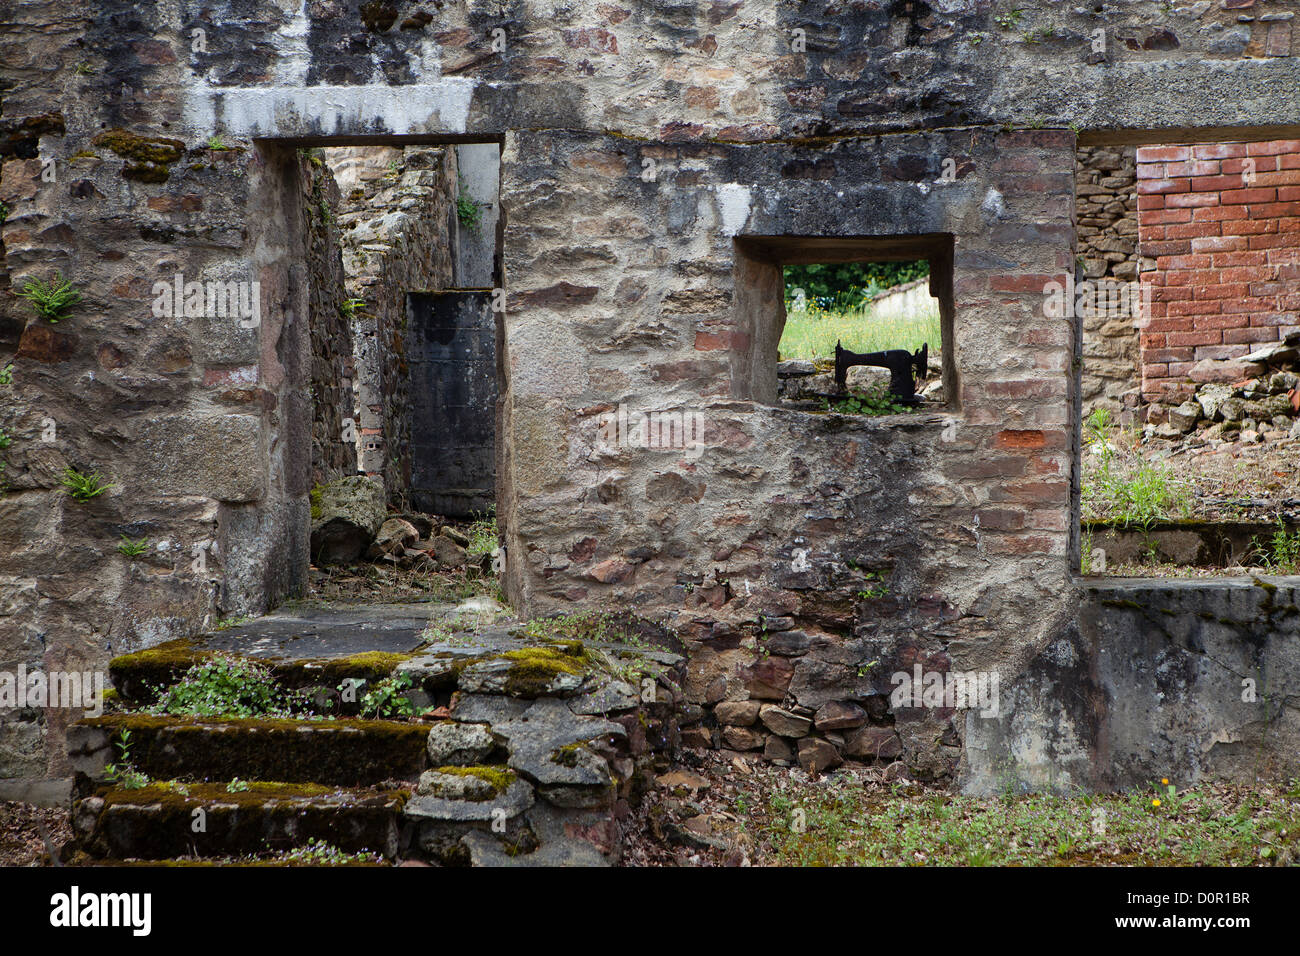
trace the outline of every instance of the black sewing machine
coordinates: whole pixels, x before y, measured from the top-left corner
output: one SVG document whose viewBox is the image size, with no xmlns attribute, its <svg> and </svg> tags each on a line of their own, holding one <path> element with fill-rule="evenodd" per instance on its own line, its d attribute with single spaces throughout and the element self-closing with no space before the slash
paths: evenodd
<svg viewBox="0 0 1300 956">
<path fill-rule="evenodd" d="M 850 367 L 862 365 L 887 368 L 890 372 L 890 392 L 898 401 L 909 404 L 920 404 L 921 400 L 916 393 L 916 382 L 928 377 L 928 343 L 923 344 L 920 350 L 912 353 L 899 349 L 867 353 L 856 353 L 843 349 L 837 340 L 835 355 L 835 381 L 841 389 L 845 387 L 847 372 Z"/>
</svg>

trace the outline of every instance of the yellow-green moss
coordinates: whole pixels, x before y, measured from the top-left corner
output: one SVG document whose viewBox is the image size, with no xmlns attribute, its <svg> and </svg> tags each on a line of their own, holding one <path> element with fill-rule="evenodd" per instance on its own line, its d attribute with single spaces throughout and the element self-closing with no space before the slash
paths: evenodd
<svg viewBox="0 0 1300 956">
<path fill-rule="evenodd" d="M 554 679 L 561 674 L 580 676 L 590 672 L 592 664 L 580 641 L 572 641 L 545 647 L 530 647 L 505 652 L 499 656 L 514 662 L 507 673 L 505 689 L 510 695 L 524 697 L 536 697 L 545 694 Z"/>
<path fill-rule="evenodd" d="M 94 145 L 106 147 L 119 156 L 139 162 L 160 165 L 167 165 L 179 160 L 185 151 L 185 144 L 179 140 L 157 137 L 143 137 L 119 128 L 115 128 L 99 133 L 92 141 Z"/>
<path fill-rule="evenodd" d="M 399 664 L 412 658 L 412 654 L 374 651 L 366 651 L 344 657 L 272 662 L 273 672 L 278 679 L 290 685 L 299 686 L 318 681 L 335 685 L 348 678 L 368 681 L 381 679 L 392 674 Z"/>
<path fill-rule="evenodd" d="M 517 779 L 516 773 L 504 766 L 484 765 L 472 766 L 445 766 L 436 768 L 437 773 L 461 777 L 471 777 L 483 781 L 493 788 L 493 797 L 505 792 Z"/>
<path fill-rule="evenodd" d="M 171 780 L 135 789 L 110 788 L 101 793 L 106 805 L 158 805 L 174 807 L 187 807 L 192 805 L 231 804 L 243 807 L 260 806 L 271 800 L 307 799 L 340 792 L 339 788 L 310 783 L 264 782 L 249 782 L 247 790 L 228 792 L 226 783 L 183 783 L 184 793 Z"/>
<path fill-rule="evenodd" d="M 317 484 L 309 491 L 310 511 L 310 517 L 312 521 L 316 521 L 320 519 L 322 513 L 321 508 L 321 503 L 323 490 L 323 486 Z"/>
<path fill-rule="evenodd" d="M 570 768 L 577 766 L 579 754 L 584 748 L 584 743 L 578 742 L 563 746 L 551 752 L 550 759 L 554 764 Z"/>
</svg>

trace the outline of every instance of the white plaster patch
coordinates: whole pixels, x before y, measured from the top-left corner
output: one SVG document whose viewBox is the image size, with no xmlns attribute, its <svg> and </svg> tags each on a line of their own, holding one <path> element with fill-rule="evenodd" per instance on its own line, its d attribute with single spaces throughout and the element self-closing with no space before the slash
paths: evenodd
<svg viewBox="0 0 1300 956">
<path fill-rule="evenodd" d="M 733 236 L 740 232 L 749 218 L 751 207 L 751 191 L 749 187 L 734 183 L 718 185 L 715 189 L 721 220 L 722 234 Z"/>
<path fill-rule="evenodd" d="M 432 83 L 401 86 L 390 85 L 234 88 L 217 88 L 199 84 L 187 90 L 183 116 L 187 127 L 198 134 L 217 133 L 232 137 L 267 137 L 297 135 L 340 135 L 374 133 L 401 135 L 466 132 L 472 95 L 479 81 L 465 77 L 446 77 Z"/>
<path fill-rule="evenodd" d="M 981 204 L 981 209 L 987 219 L 1001 219 L 1005 217 L 1006 212 L 1004 198 L 998 190 L 989 187 Z"/>
</svg>

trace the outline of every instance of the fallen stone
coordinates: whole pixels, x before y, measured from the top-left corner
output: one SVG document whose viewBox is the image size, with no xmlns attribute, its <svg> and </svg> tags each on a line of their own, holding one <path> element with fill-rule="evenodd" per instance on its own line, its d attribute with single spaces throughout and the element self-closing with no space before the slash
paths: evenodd
<svg viewBox="0 0 1300 956">
<path fill-rule="evenodd" d="M 767 737 L 764 748 L 764 757 L 768 760 L 774 762 L 783 762 L 788 763 L 794 761 L 794 751 L 788 742 L 777 735 L 773 734 Z"/>
<path fill-rule="evenodd" d="M 848 736 L 845 744 L 844 753 L 848 756 L 859 758 L 892 759 L 901 755 L 902 749 L 901 740 L 896 732 L 889 728 L 873 726 L 867 726 L 856 730 Z"/>
<path fill-rule="evenodd" d="M 457 529 L 449 525 L 445 525 L 440 529 L 438 537 L 443 537 L 448 539 L 462 548 L 467 548 L 469 544 L 469 537 Z"/>
<path fill-rule="evenodd" d="M 467 553 L 463 547 L 446 535 L 441 534 L 432 539 L 432 550 L 440 566 L 452 569 L 463 567 L 467 562 Z"/>
<path fill-rule="evenodd" d="M 808 773 L 812 774 L 824 772 L 836 768 L 844 761 L 836 749 L 829 741 L 813 737 L 806 737 L 798 741 L 797 759 L 800 766 Z"/>
<path fill-rule="evenodd" d="M 1217 420 L 1222 403 L 1233 395 L 1233 387 L 1223 384 L 1208 384 L 1198 390 L 1195 400 L 1200 407 L 1203 417 L 1212 421 Z"/>
<path fill-rule="evenodd" d="M 1182 433 L 1186 433 L 1194 429 L 1202 414 L 1202 406 L 1196 401 L 1188 401 L 1169 411 L 1168 424 Z"/>
<path fill-rule="evenodd" d="M 357 475 L 336 480 L 313 491 L 311 507 L 312 517 L 310 543 L 313 560 L 318 564 L 354 562 L 363 555 L 382 527 L 386 513 L 383 486 L 365 476 Z"/>
<path fill-rule="evenodd" d="M 375 560 L 384 555 L 403 555 L 418 539 L 418 531 L 413 525 L 401 518 L 389 518 L 382 525 L 367 551 L 367 559 Z"/>
</svg>

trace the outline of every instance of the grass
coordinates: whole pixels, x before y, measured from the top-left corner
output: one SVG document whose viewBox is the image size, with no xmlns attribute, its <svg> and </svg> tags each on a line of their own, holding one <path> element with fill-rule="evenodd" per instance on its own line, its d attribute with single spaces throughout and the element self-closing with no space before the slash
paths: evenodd
<svg viewBox="0 0 1300 956">
<path fill-rule="evenodd" d="M 737 798 L 734 809 L 762 864 L 818 866 L 867 865 L 991 866 L 1174 865 L 1230 866 L 1287 864 L 1300 856 L 1300 780 L 1283 787 L 1204 786 L 1182 791 L 1164 781 L 1124 794 L 1060 796 L 1038 794 L 969 797 L 917 787 L 866 782 L 843 771 L 815 786 L 773 776 L 772 784 Z"/>
<path fill-rule="evenodd" d="M 1252 556 L 1258 560 L 1261 565 L 1271 573 L 1290 575 L 1300 574 L 1300 530 L 1290 531 L 1280 517 L 1277 527 L 1267 541 L 1256 537 L 1252 542 Z"/>
<path fill-rule="evenodd" d="M 1190 517 L 1193 510 L 1193 491 L 1189 483 L 1177 476 L 1173 469 L 1166 465 L 1145 460 L 1138 449 L 1136 436 L 1120 428 L 1106 409 L 1097 409 L 1086 419 L 1084 430 L 1085 451 L 1081 487 L 1082 512 L 1085 521 L 1109 521 L 1146 530 L 1158 521 Z"/>
<path fill-rule="evenodd" d="M 928 342 L 932 351 L 938 348 L 941 341 L 940 319 L 936 302 L 932 309 L 901 318 L 879 320 L 872 317 L 871 308 L 844 310 L 825 309 L 811 302 L 805 309 L 794 309 L 792 303 L 787 303 L 787 317 L 779 348 L 781 359 L 833 359 L 837 340 L 847 349 L 858 352 L 904 349 L 914 351 Z"/>
</svg>

